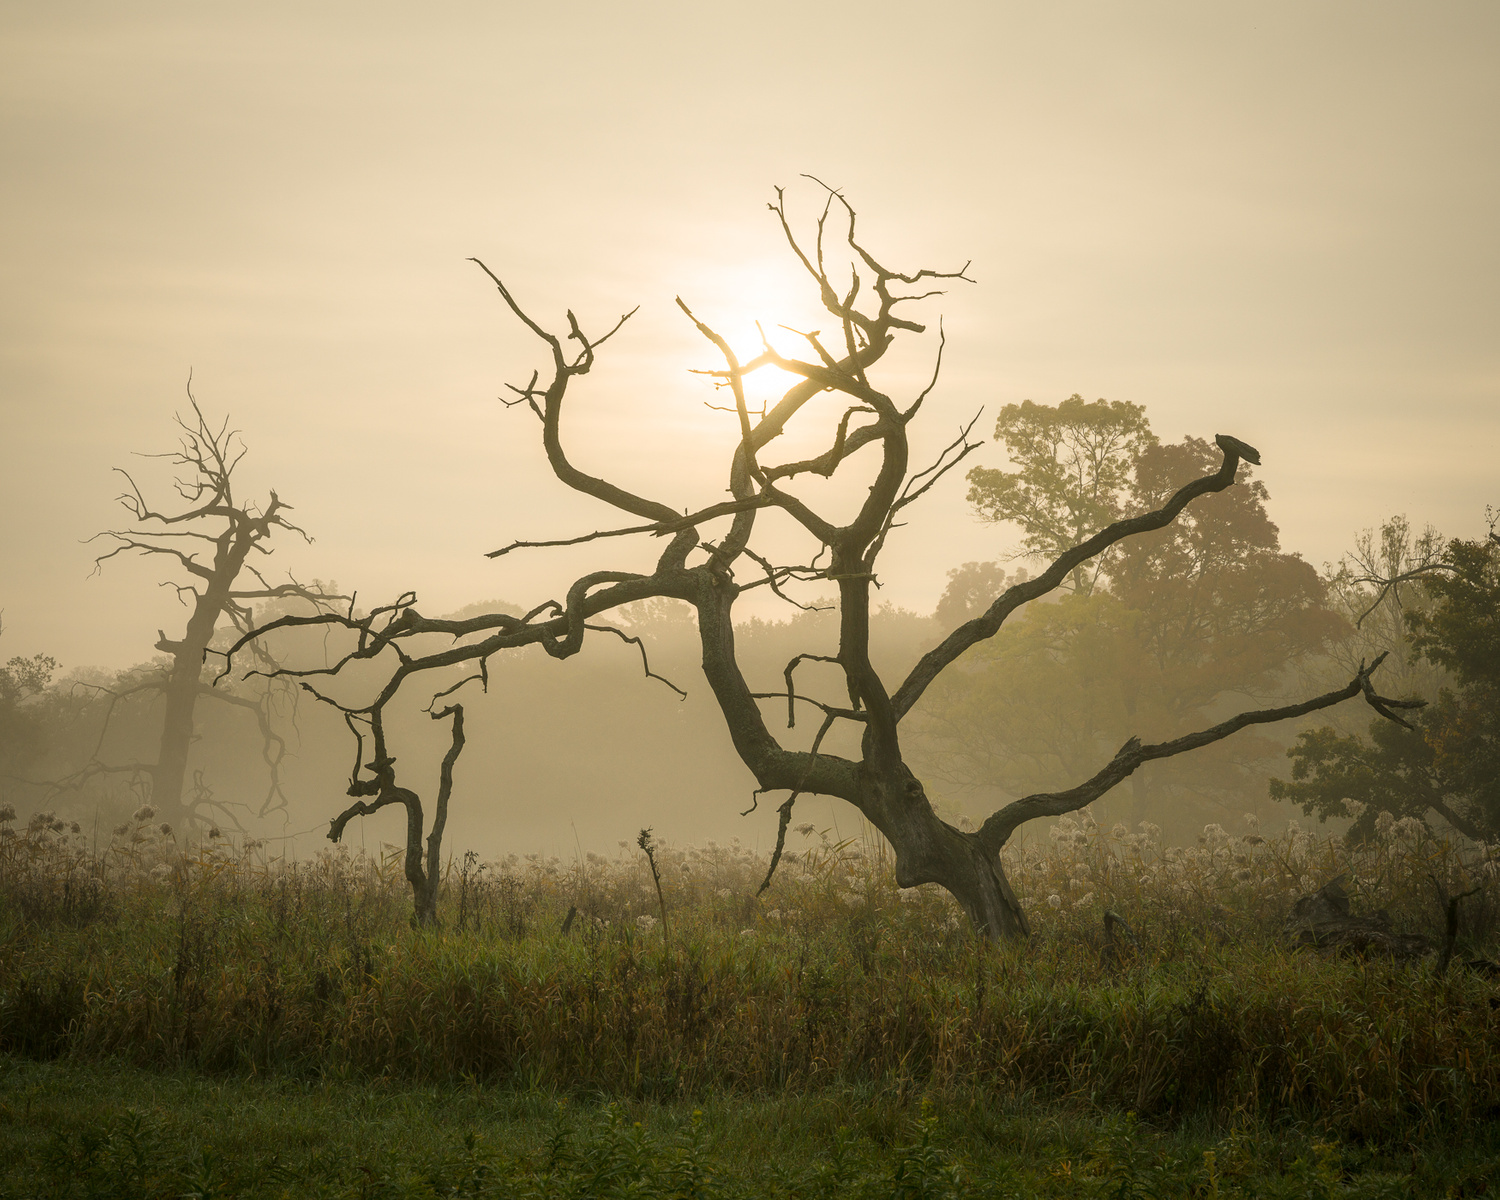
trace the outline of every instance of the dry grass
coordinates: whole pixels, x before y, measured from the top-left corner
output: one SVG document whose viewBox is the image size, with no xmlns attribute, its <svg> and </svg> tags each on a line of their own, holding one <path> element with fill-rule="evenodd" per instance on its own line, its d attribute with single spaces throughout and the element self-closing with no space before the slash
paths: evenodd
<svg viewBox="0 0 1500 1200">
<path fill-rule="evenodd" d="M 15 1054 L 237 1072 L 273 1069 L 333 1078 L 471 1082 L 655 1100 L 869 1086 L 897 1097 L 956 1094 L 1165 1118 L 1305 1120 L 1342 1139 L 1410 1138 L 1500 1115 L 1500 1032 L 1495 984 L 1475 971 L 1325 957 L 1284 947 L 1277 931 L 1294 896 L 1342 874 L 1359 910 L 1385 907 L 1405 930 L 1435 932 L 1441 920 L 1434 881 L 1454 894 L 1494 877 L 1494 855 L 1434 840 L 1413 825 L 1385 826 L 1377 843 L 1355 850 L 1296 830 L 1270 841 L 1209 827 L 1200 846 L 1162 851 L 1147 827 L 1132 833 L 1063 820 L 1046 843 L 1015 848 L 1007 864 L 1038 929 L 1029 947 L 992 949 L 976 944 L 947 895 L 933 888 L 899 892 L 878 844 L 838 841 L 806 826 L 766 895 L 754 897 L 766 863 L 739 845 L 659 848 L 669 938 L 644 856 L 627 846 L 617 858 L 465 860 L 448 873 L 437 932 L 410 928 L 410 900 L 396 864 L 330 850 L 301 865 L 266 858 L 265 847 L 216 837 L 186 851 L 143 810 L 101 850 L 45 814 L 18 831 L 0 810 L 0 1048 Z M 1493 933 L 1493 906 L 1486 891 L 1466 902 L 1460 957 L 1485 950 Z M 1102 956 L 1104 910 L 1123 916 L 1136 940 L 1125 955 Z"/>
</svg>

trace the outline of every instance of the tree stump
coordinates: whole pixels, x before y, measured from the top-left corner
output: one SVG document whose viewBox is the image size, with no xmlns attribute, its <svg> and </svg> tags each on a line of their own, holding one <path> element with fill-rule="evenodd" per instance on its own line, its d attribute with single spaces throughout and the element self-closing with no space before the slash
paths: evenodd
<svg viewBox="0 0 1500 1200">
<path fill-rule="evenodd" d="M 1285 934 L 1295 945 L 1360 956 L 1386 955 L 1398 960 L 1411 961 L 1432 953 L 1433 947 L 1429 939 L 1421 935 L 1396 933 L 1392 930 L 1389 914 L 1384 910 L 1357 916 L 1351 913 L 1349 898 L 1340 876 L 1315 892 L 1301 897 L 1294 904 L 1284 927 Z"/>
</svg>

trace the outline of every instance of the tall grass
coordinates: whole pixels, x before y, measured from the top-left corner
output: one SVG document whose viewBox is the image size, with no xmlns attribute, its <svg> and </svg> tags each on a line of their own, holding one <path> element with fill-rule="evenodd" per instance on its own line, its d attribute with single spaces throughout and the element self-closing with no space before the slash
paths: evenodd
<svg viewBox="0 0 1500 1200">
<path fill-rule="evenodd" d="M 1493 878 L 1495 855 L 1433 839 L 1414 824 L 1383 825 L 1378 841 L 1355 849 L 1296 830 L 1269 840 L 1210 827 L 1197 847 L 1162 850 L 1150 829 L 1102 831 L 1087 820 L 1058 822 L 1048 840 L 1009 850 L 1007 867 L 1038 927 L 1030 945 L 994 948 L 975 941 L 944 892 L 898 889 L 878 843 L 838 840 L 807 826 L 765 896 L 754 896 L 766 863 L 741 846 L 659 847 L 660 898 L 644 856 L 632 849 L 565 863 L 533 856 L 482 865 L 471 854 L 448 871 L 437 930 L 414 930 L 398 863 L 332 849 L 300 865 L 268 858 L 264 846 L 217 837 L 185 849 L 143 809 L 102 848 L 44 813 L 21 829 L 0 809 L 0 1049 L 15 1054 L 238 1072 L 276 1070 L 333 1078 L 470 1081 L 628 1098 L 671 1099 L 860 1086 L 898 1097 L 951 1093 L 1154 1116 L 1307 1120 L 1340 1137 L 1384 1141 L 1500 1116 L 1500 995 L 1489 977 L 1472 970 L 1328 956 L 1289 947 L 1279 930 L 1293 899 L 1334 876 L 1343 876 L 1358 908 L 1385 907 L 1407 931 L 1441 930 L 1440 888 L 1452 895 Z M 1485 891 L 1465 902 L 1460 960 L 1488 950 L 1495 909 Z M 1105 950 L 1104 911 L 1123 917 L 1131 936 Z"/>
</svg>

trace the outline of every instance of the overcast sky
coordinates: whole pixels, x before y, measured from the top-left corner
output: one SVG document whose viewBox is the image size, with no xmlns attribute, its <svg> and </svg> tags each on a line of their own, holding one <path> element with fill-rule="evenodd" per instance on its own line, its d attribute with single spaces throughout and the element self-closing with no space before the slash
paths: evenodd
<svg viewBox="0 0 1500 1200">
<path fill-rule="evenodd" d="M 278 490 L 317 544 L 283 544 L 271 567 L 331 579 L 373 602 L 413 587 L 433 614 L 491 597 L 528 605 L 562 591 L 570 570 L 632 561 L 628 549 L 487 561 L 482 553 L 515 537 L 575 534 L 609 519 L 546 480 L 532 418 L 494 398 L 545 362 L 468 256 L 484 258 L 546 325 L 564 330 L 567 307 L 595 332 L 641 305 L 579 393 L 570 428 L 581 464 L 623 476 L 682 508 L 719 497 L 732 431 L 686 368 L 714 365 L 672 297 L 743 338 L 753 318 L 794 324 L 808 309 L 765 203 L 781 183 L 796 213 L 816 213 L 812 173 L 843 189 L 860 211 L 867 243 L 895 267 L 971 265 L 974 283 L 928 304 L 949 332 L 949 354 L 923 443 L 935 447 L 981 405 L 986 433 L 1000 404 L 1082 395 L 1143 403 L 1161 437 L 1231 433 L 1259 447 L 1284 545 L 1320 564 L 1391 512 L 1471 537 L 1500 496 L 1500 236 L 1500 8 L 1492 3 L 1016 4 L 155 4 L 0 3 L 0 553 L 1 658 L 44 651 L 70 665 L 136 663 L 183 618 L 153 565 L 113 563 L 93 579 L 88 534 L 120 524 L 114 466 L 129 466 L 155 496 L 169 476 L 131 452 L 169 449 L 189 373 L 206 413 L 229 414 L 248 442 L 241 495 Z M 930 611 L 952 565 L 1004 553 L 1012 534 L 973 521 L 955 475 L 890 547 L 883 574 L 887 599 Z"/>
</svg>

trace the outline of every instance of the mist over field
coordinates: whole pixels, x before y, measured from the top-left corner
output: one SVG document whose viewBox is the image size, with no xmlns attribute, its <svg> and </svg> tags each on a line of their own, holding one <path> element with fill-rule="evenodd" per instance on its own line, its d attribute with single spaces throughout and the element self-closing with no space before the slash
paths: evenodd
<svg viewBox="0 0 1500 1200">
<path fill-rule="evenodd" d="M 831 199 L 859 211 L 859 243 L 896 271 L 940 274 L 882 366 L 882 385 L 904 406 L 929 385 L 943 329 L 942 374 L 909 434 L 910 472 L 936 461 L 966 424 L 973 444 L 889 530 L 871 594 L 870 655 L 890 685 L 988 601 L 1059 552 L 992 490 L 1026 455 L 995 428 L 1007 408 L 1100 398 L 1145 412 L 1154 436 L 1208 470 L 1217 433 L 1253 446 L 1268 496 L 1223 543 L 1283 563 L 1259 601 L 1213 578 L 1261 639 L 1230 647 L 1233 620 L 1209 634 L 1151 589 L 1178 566 L 1099 576 L 1022 608 L 990 651 L 972 650 L 904 723 L 900 747 L 944 819 L 977 822 L 1019 795 L 1077 786 L 1133 735 L 1149 740 L 1333 686 L 1401 632 L 1349 634 L 1359 596 L 1327 588 L 1361 534 L 1404 514 L 1407 540 L 1484 537 L 1500 428 L 1497 314 L 1495 13 L 1488 6 L 1275 6 L 1256 9 L 958 6 L 933 14 L 827 5 L 750 22 L 680 6 L 546 13 L 460 4 L 438 17 L 385 6 L 219 12 L 162 4 L 11 9 L 0 22 L 6 186 L 0 331 L 0 489 L 11 520 L 0 548 L 0 649 L 19 708 L 0 796 L 24 812 L 49 807 L 104 833 L 140 805 L 164 710 L 141 690 L 120 701 L 103 742 L 104 686 L 135 688 L 188 621 L 167 560 L 89 537 L 138 528 L 114 501 L 120 487 L 171 505 L 172 451 L 189 384 L 210 428 L 243 432 L 236 495 L 261 514 L 275 491 L 290 527 L 252 556 L 268 588 L 317 580 L 365 613 L 410 591 L 422 616 L 532 611 L 590 570 L 651 571 L 663 537 L 620 538 L 485 557 L 516 538 L 572 538 L 611 525 L 608 508 L 553 479 L 520 392 L 548 352 L 494 289 L 490 269 L 540 328 L 599 336 L 634 310 L 570 394 L 561 434 L 577 465 L 681 512 L 723 499 L 738 431 L 714 350 L 674 299 L 750 361 L 767 345 L 817 361 L 801 332 L 844 344 L 767 200 L 805 245 Z M 711 691 L 687 606 L 663 599 L 620 610 L 619 629 L 643 636 L 654 669 L 688 694 L 644 676 L 636 647 L 603 632 L 560 661 L 531 646 L 492 657 L 489 691 L 465 684 L 469 739 L 456 770 L 445 853 L 573 855 L 628 844 L 644 825 L 671 841 L 774 844 L 783 789 L 758 798 Z M 354 742 L 335 708 L 281 686 L 265 712 L 286 753 L 273 787 L 256 718 L 244 705 L 200 708 L 180 776 L 196 803 L 290 856 L 309 856 L 348 799 Z M 1307 808 L 1267 796 L 1299 731 L 1324 725 L 1362 736 L 1369 714 L 1348 707 L 1241 735 L 1189 766 L 1149 766 L 1094 805 L 1100 821 L 1159 824 L 1176 841 L 1252 812 L 1274 827 Z M 836 615 L 800 611 L 762 587 L 744 592 L 732 618 L 748 685 L 773 694 L 792 655 L 840 653 Z M 388 715 L 402 782 L 431 797 L 450 734 L 422 705 L 461 673 L 411 680 Z M 867 451 L 829 481 L 802 471 L 792 491 L 847 518 L 874 478 Z M 837 412 L 775 434 L 778 463 L 825 453 Z M 1126 471 L 1081 536 L 1162 496 Z M 796 519 L 768 510 L 756 544 L 776 562 L 799 562 Z M 281 663 L 316 667 L 339 637 L 275 633 Z M 1403 650 L 1381 677 L 1433 698 L 1444 679 Z M 355 819 L 346 835 L 371 848 L 404 841 L 397 811 Z M 797 816 L 858 836 L 855 807 L 807 794 Z M 744 380 L 747 414 L 775 400 L 793 376 L 773 366 Z M 798 603 L 836 600 L 828 577 L 786 583 Z M 799 666 L 822 703 L 841 693 L 833 668 Z M 858 729 L 840 720 L 824 750 L 858 758 Z M 297 610 L 291 599 L 246 600 L 248 622 Z M 818 727 L 810 717 L 778 737 L 805 751 Z M 855 102 L 875 120 L 831 118 Z"/>
</svg>

